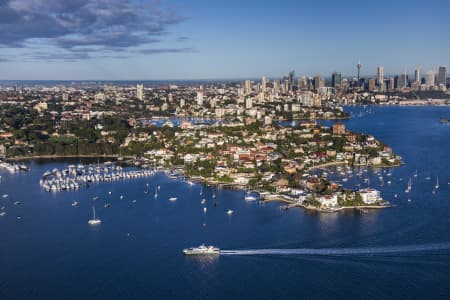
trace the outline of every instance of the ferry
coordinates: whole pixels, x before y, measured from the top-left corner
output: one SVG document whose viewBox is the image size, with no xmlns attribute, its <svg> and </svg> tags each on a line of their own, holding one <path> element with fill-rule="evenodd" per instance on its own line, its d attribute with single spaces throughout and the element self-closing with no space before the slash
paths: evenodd
<svg viewBox="0 0 450 300">
<path fill-rule="evenodd" d="M 220 249 L 213 246 L 206 246 L 203 244 L 198 247 L 194 247 L 183 249 L 183 254 L 186 255 L 220 255 Z"/>
</svg>

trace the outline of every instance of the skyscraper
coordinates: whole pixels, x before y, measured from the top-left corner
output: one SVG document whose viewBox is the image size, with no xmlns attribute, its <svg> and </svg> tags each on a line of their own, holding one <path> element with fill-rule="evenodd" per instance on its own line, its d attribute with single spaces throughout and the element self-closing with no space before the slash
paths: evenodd
<svg viewBox="0 0 450 300">
<path fill-rule="evenodd" d="M 422 67 L 420 66 L 416 69 L 415 70 L 415 74 L 414 72 L 415 78 L 415 82 L 419 84 L 421 84 L 422 80 L 422 73 L 421 75 L 422 71 Z"/>
<path fill-rule="evenodd" d="M 332 73 L 332 87 L 337 88 L 339 88 L 341 85 L 342 81 L 342 77 L 340 72 L 336 72 L 336 71 Z"/>
<path fill-rule="evenodd" d="M 142 101 L 144 97 L 144 91 L 143 84 L 137 84 L 136 89 L 136 97 L 140 100 Z"/>
<path fill-rule="evenodd" d="M 368 90 L 371 92 L 375 91 L 376 82 L 375 79 L 371 78 L 370 80 L 369 78 L 368 86 Z"/>
<path fill-rule="evenodd" d="M 380 65 L 377 69 L 377 82 L 378 86 L 382 87 L 384 80 L 384 68 L 381 66 Z"/>
<path fill-rule="evenodd" d="M 446 85 L 446 67 L 444 66 L 440 66 L 439 69 L 437 81 L 438 84 L 441 84 Z"/>
<path fill-rule="evenodd" d="M 426 84 L 428 88 L 435 86 L 435 72 L 433 71 L 428 71 L 426 75 Z"/>
<path fill-rule="evenodd" d="M 319 89 L 320 88 L 324 86 L 324 82 L 320 76 L 318 75 L 317 74 L 314 78 L 314 88 L 317 92 Z"/>
<path fill-rule="evenodd" d="M 266 90 L 266 82 L 267 84 L 266 79 L 266 77 L 264 76 L 262 77 L 261 86 L 262 92 L 265 92 Z"/>
<path fill-rule="evenodd" d="M 244 86 L 245 88 L 245 94 L 250 94 L 252 91 L 251 81 L 249 80 L 245 80 Z"/>
<path fill-rule="evenodd" d="M 294 85 L 295 74 L 295 70 L 291 70 L 293 71 L 289 72 L 289 83 L 291 87 Z"/>
<path fill-rule="evenodd" d="M 197 98 L 196 96 L 197 104 L 198 106 L 202 106 L 203 104 L 204 95 L 202 91 L 198 91 L 197 94 Z"/>
<path fill-rule="evenodd" d="M 409 80 L 408 76 L 406 73 L 406 72 L 398 76 L 397 84 L 397 88 L 400 90 L 406 88 L 408 86 L 408 82 Z"/>
</svg>

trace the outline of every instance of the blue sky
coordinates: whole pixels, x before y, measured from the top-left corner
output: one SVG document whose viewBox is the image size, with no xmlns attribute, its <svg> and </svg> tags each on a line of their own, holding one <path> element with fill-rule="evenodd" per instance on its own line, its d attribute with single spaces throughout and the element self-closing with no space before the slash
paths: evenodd
<svg viewBox="0 0 450 300">
<path fill-rule="evenodd" d="M 297 75 L 328 75 L 335 70 L 349 76 L 355 75 L 355 63 L 361 60 L 363 74 L 375 74 L 377 65 L 384 66 L 385 74 L 396 74 L 406 70 L 411 74 L 416 66 L 422 65 L 424 71 L 435 69 L 440 65 L 450 65 L 450 19 L 447 15 L 450 10 L 450 1 L 439 0 L 417 1 L 362 1 L 346 0 L 338 1 L 262 1 L 162 0 L 158 1 L 128 0 L 0 0 L 0 79 L 112 79 L 189 79 L 281 77 L 293 68 Z"/>
</svg>

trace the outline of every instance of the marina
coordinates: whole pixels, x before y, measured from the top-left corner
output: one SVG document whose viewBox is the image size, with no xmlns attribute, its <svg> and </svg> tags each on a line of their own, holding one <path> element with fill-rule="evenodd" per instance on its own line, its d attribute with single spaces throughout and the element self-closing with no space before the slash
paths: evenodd
<svg viewBox="0 0 450 300">
<path fill-rule="evenodd" d="M 65 169 L 60 170 L 56 168 L 51 171 L 47 171 L 43 173 L 42 178 L 39 182 L 40 186 L 47 192 L 56 192 L 70 190 L 76 190 L 82 187 L 88 187 L 90 184 L 104 182 L 111 182 L 121 180 L 127 180 L 154 176 L 154 171 L 147 169 L 131 169 L 127 170 L 120 166 L 112 163 L 107 163 L 102 165 L 94 164 L 85 166 L 81 164 L 77 165 L 70 165 Z"/>
</svg>

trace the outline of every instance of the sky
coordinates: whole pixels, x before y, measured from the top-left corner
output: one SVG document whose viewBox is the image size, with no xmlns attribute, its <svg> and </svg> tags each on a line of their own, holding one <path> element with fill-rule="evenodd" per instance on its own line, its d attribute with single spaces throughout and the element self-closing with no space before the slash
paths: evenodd
<svg viewBox="0 0 450 300">
<path fill-rule="evenodd" d="M 322 1 L 284 0 L 273 1 L 255 0 L 83 0 L 0 0 L 0 80 L 136 80 L 215 79 L 278 78 L 295 69 L 297 76 L 329 75 L 336 70 L 347 76 L 355 77 L 357 61 L 362 62 L 362 75 L 374 75 L 378 66 L 383 66 L 385 74 L 413 73 L 414 68 L 422 66 L 423 71 L 436 70 L 441 65 L 450 66 L 450 1 L 446 0 L 386 0 L 368 1 L 360 0 Z"/>
</svg>

